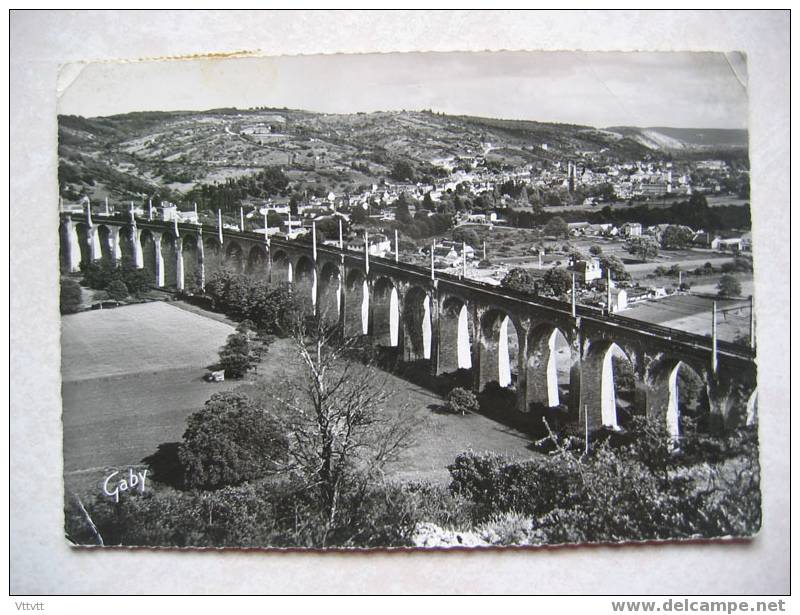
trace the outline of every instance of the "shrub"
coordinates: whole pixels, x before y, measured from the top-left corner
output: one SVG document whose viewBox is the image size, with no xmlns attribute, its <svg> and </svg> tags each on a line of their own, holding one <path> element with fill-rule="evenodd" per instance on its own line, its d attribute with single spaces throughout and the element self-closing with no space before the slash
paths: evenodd
<svg viewBox="0 0 800 615">
<path fill-rule="evenodd" d="M 100 262 L 101 263 L 82 263 L 81 268 L 84 284 L 93 289 L 107 290 L 116 280 L 124 284 L 128 293 L 137 295 L 147 290 L 150 286 L 146 270 L 136 268 L 135 265 L 129 263 L 125 264 Z M 118 284 L 116 288 L 121 289 Z"/>
<path fill-rule="evenodd" d="M 269 285 L 266 281 L 220 269 L 212 275 L 206 284 L 206 292 L 214 301 L 218 308 L 236 318 L 249 319 L 260 332 L 271 334 L 283 332 L 290 328 L 300 310 L 300 301 L 293 293 L 290 284 Z"/>
<path fill-rule="evenodd" d="M 717 287 L 719 297 L 732 297 L 741 295 L 742 290 L 739 282 L 733 275 L 725 274 L 720 277 Z"/>
<path fill-rule="evenodd" d="M 81 297 L 82 293 L 80 285 L 74 280 L 67 278 L 62 278 L 60 284 L 60 310 L 61 314 L 71 314 L 77 312 L 81 304 Z"/>
<path fill-rule="evenodd" d="M 723 263 L 720 267 L 721 272 L 725 273 L 742 272 L 753 272 L 752 262 L 748 259 L 743 257 L 737 257 L 732 261 Z"/>
<path fill-rule="evenodd" d="M 560 296 L 566 293 L 571 289 L 572 283 L 572 274 L 564 269 L 559 267 L 555 267 L 548 270 L 541 279 L 541 287 L 542 293 L 548 295 L 556 297 Z"/>
<path fill-rule="evenodd" d="M 276 471 L 287 455 L 288 441 L 276 419 L 263 409 L 254 406 L 246 395 L 229 392 L 213 394 L 203 408 L 186 419 L 188 425 L 177 453 L 184 470 L 184 481 L 187 486 L 215 489 L 223 486 L 240 484 L 245 481 L 266 476 Z"/>
<path fill-rule="evenodd" d="M 464 415 L 468 412 L 476 412 L 479 408 L 479 404 L 475 395 L 470 391 L 460 387 L 456 387 L 450 391 L 446 399 L 449 411 L 456 414 Z"/>
<path fill-rule="evenodd" d="M 632 423 L 629 444 L 594 443 L 588 457 L 579 450 L 571 450 L 553 435 L 555 453 L 535 460 L 514 461 L 495 454 L 462 453 L 449 468 L 452 478 L 450 489 L 455 495 L 473 501 L 472 515 L 475 522 L 485 522 L 481 527 L 483 539 L 552 544 L 586 542 L 746 535 L 758 530 L 761 521 L 756 429 L 745 429 L 719 438 L 687 429 L 678 450 L 663 427 L 638 417 Z M 532 516 L 536 525 L 529 530 L 525 520 Z"/>
<path fill-rule="evenodd" d="M 116 279 L 111 282 L 108 286 L 106 291 L 110 299 L 118 300 L 122 300 L 128 297 L 129 294 L 128 289 L 124 282 L 122 280 Z"/>
<path fill-rule="evenodd" d="M 522 514 L 541 515 L 560 505 L 567 505 L 578 487 L 580 477 L 569 473 L 567 467 L 552 463 L 548 458 L 527 460 L 516 462 L 496 453 L 477 453 L 470 451 L 458 455 L 453 463 L 448 467 L 451 477 L 450 489 L 452 494 L 472 501 L 475 505 L 474 514 L 476 521 L 485 520 L 493 515 L 516 511 Z"/>
<path fill-rule="evenodd" d="M 494 516 L 477 528 L 478 535 L 489 544 L 500 546 L 528 544 L 534 526 L 533 520 L 530 516 L 513 511 L 509 511 Z"/>
<path fill-rule="evenodd" d="M 536 288 L 536 283 L 537 279 L 529 269 L 519 268 L 513 268 L 506 274 L 500 284 L 503 288 L 507 288 L 515 291 L 534 294 Z"/>
<path fill-rule="evenodd" d="M 255 360 L 247 333 L 235 333 L 228 336 L 225 346 L 220 351 L 218 364 L 219 368 L 225 370 L 226 376 L 236 379 L 243 377 L 252 366 Z"/>
</svg>

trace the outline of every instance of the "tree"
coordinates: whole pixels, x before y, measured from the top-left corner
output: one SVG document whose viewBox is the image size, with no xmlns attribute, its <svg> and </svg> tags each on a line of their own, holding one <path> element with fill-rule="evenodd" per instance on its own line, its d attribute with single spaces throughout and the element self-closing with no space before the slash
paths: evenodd
<svg viewBox="0 0 800 615">
<path fill-rule="evenodd" d="M 80 285 L 74 280 L 67 278 L 62 278 L 60 284 L 60 314 L 71 314 L 77 312 L 81 304 L 81 299 L 82 293 Z"/>
<path fill-rule="evenodd" d="M 385 407 L 392 394 L 376 369 L 355 360 L 358 338 L 342 338 L 338 327 L 326 325 L 323 319 L 317 318 L 295 323 L 292 339 L 300 357 L 302 374 L 299 381 L 291 381 L 277 398 L 276 405 L 290 439 L 291 468 L 301 476 L 309 489 L 316 493 L 324 520 L 323 547 L 329 533 L 346 520 L 340 518 L 340 505 L 343 494 L 353 494 L 358 499 L 378 479 L 385 464 L 393 459 L 409 445 L 416 425 L 403 411 L 391 412 Z"/>
<path fill-rule="evenodd" d="M 292 292 L 292 287 L 287 283 L 272 285 L 264 280 L 226 270 L 218 270 L 206 281 L 206 294 L 212 298 L 217 308 L 232 316 L 251 320 L 258 331 L 263 334 L 273 334 L 287 332 L 294 314 L 302 312 L 302 300 Z"/>
<path fill-rule="evenodd" d="M 390 172 L 390 176 L 393 180 L 404 182 L 402 181 L 413 182 L 415 179 L 415 171 L 413 166 L 407 161 L 403 160 L 400 160 L 395 162 Z"/>
<path fill-rule="evenodd" d="M 244 333 L 232 333 L 227 339 L 225 346 L 220 350 L 218 367 L 225 370 L 226 376 L 236 379 L 244 376 L 254 363 L 254 359 L 248 335 Z"/>
<path fill-rule="evenodd" d="M 425 193 L 422 202 L 422 207 L 430 211 L 435 211 L 436 206 L 433 200 L 430 191 Z"/>
<path fill-rule="evenodd" d="M 452 235 L 454 241 L 461 241 L 475 248 L 479 247 L 481 243 L 480 239 L 475 231 L 471 229 L 458 228 L 454 230 Z"/>
<path fill-rule="evenodd" d="M 572 275 L 567 271 L 560 267 L 555 267 L 548 270 L 543 277 L 540 284 L 540 289 L 543 294 L 550 295 L 556 297 L 562 296 L 570 290 L 572 286 Z"/>
<path fill-rule="evenodd" d="M 178 448 L 178 458 L 184 470 L 184 481 L 187 486 L 206 489 L 214 489 L 268 476 L 277 472 L 284 466 L 288 451 L 288 440 L 276 418 L 268 412 L 254 405 L 246 395 L 232 392 L 214 393 L 202 409 L 189 416 L 182 441 Z"/>
<path fill-rule="evenodd" d="M 534 294 L 537 286 L 537 279 L 529 269 L 515 268 L 509 271 L 500 283 L 501 287 L 524 293 Z"/>
<path fill-rule="evenodd" d="M 127 264 L 120 267 L 121 278 L 131 295 L 138 295 L 147 291 L 150 286 L 150 281 L 146 270 L 137 268 L 134 264 Z"/>
<path fill-rule="evenodd" d="M 468 412 L 476 412 L 479 408 L 479 404 L 477 398 L 473 392 L 460 387 L 456 387 L 449 392 L 446 399 L 448 409 L 453 413 L 457 414 L 464 415 Z"/>
<path fill-rule="evenodd" d="M 544 227 L 543 231 L 545 236 L 556 237 L 569 237 L 569 229 L 565 220 L 559 216 L 555 216 L 548 221 Z"/>
<path fill-rule="evenodd" d="M 656 257 L 658 254 L 658 244 L 651 237 L 636 236 L 628 239 L 625 244 L 625 249 L 631 254 L 637 257 L 644 262 Z"/>
<path fill-rule="evenodd" d="M 396 216 L 397 221 L 403 224 L 409 224 L 413 223 L 413 218 L 411 217 L 408 205 L 408 200 L 404 191 L 400 195 L 397 201 Z"/>
<path fill-rule="evenodd" d="M 603 251 L 601 246 L 597 245 L 591 245 L 589 249 L 589 253 L 594 256 L 599 256 L 601 255 Z"/>
<path fill-rule="evenodd" d="M 740 296 L 742 291 L 740 282 L 733 275 L 727 274 L 723 274 L 719 280 L 717 287 L 719 297 L 731 297 Z"/>
<path fill-rule="evenodd" d="M 671 225 L 666 227 L 662 234 L 661 241 L 661 247 L 665 249 L 682 249 L 691 243 L 694 236 L 693 231 L 688 227 L 676 225 Z"/>
<path fill-rule="evenodd" d="M 323 235 L 327 239 L 338 239 L 339 227 L 339 220 L 342 219 L 342 229 L 343 233 L 347 233 L 349 229 L 349 225 L 347 221 L 341 218 L 328 217 L 317 220 L 316 226 L 317 233 Z"/>
<path fill-rule="evenodd" d="M 625 280 L 630 277 L 626 270 L 624 265 L 618 257 L 614 255 L 602 255 L 599 260 L 603 277 L 607 277 L 609 271 L 613 280 Z"/>
<path fill-rule="evenodd" d="M 110 299 L 118 300 L 122 300 L 128 297 L 129 293 L 126 284 L 122 280 L 116 279 L 111 282 L 108 286 L 106 291 Z"/>
<path fill-rule="evenodd" d="M 360 205 L 356 205 L 353 209 L 351 213 L 351 222 L 354 224 L 359 224 L 363 225 L 367 221 L 368 217 L 366 211 Z"/>
</svg>

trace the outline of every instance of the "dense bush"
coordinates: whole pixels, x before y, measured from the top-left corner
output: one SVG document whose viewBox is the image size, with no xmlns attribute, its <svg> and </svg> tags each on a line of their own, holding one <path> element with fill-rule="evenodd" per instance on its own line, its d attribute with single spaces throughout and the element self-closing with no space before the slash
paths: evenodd
<svg viewBox="0 0 800 615">
<path fill-rule="evenodd" d="M 90 288 L 98 290 L 107 290 L 116 282 L 121 282 L 129 294 L 138 295 L 146 291 L 150 286 L 147 273 L 144 269 L 138 269 L 131 263 L 110 263 L 103 261 L 102 262 L 84 263 L 80 265 L 83 276 L 82 282 Z M 121 290 L 120 285 L 115 285 L 117 291 Z"/>
<path fill-rule="evenodd" d="M 481 241 L 477 234 L 474 230 L 470 229 L 458 228 L 453 231 L 452 236 L 454 241 L 462 241 L 475 248 L 480 247 Z"/>
<path fill-rule="evenodd" d="M 121 300 L 127 298 L 129 294 L 126 284 L 121 279 L 116 279 L 110 282 L 106 290 L 109 298 L 116 300 Z"/>
<path fill-rule="evenodd" d="M 731 274 L 725 274 L 720 277 L 717 287 L 718 295 L 720 297 L 733 297 L 741 295 L 742 290 L 740 282 Z"/>
<path fill-rule="evenodd" d="M 610 441 L 595 445 L 589 457 L 556 441 L 555 453 L 535 460 L 514 461 L 495 454 L 463 453 L 449 468 L 452 479 L 450 489 L 455 495 L 473 501 L 472 523 L 496 524 L 503 515 L 508 516 L 500 526 L 505 533 L 524 543 L 562 543 L 749 535 L 759 529 L 761 521 L 759 475 L 755 429 L 743 429 L 721 438 L 695 432 L 685 434 L 678 449 L 663 429 L 638 417 L 632 424 L 633 435 L 628 444 L 613 446 Z M 527 514 L 533 522 L 529 529 L 518 516 Z"/>
<path fill-rule="evenodd" d="M 77 312 L 81 304 L 81 296 L 82 294 L 80 285 L 74 280 L 67 278 L 62 278 L 60 282 L 60 314 L 71 314 Z"/>
<path fill-rule="evenodd" d="M 720 267 L 721 273 L 748 272 L 753 272 L 753 267 L 752 263 L 749 259 L 742 257 L 737 257 L 732 261 L 723 263 Z"/>
<path fill-rule="evenodd" d="M 203 408 L 190 416 L 187 420 L 188 425 L 178 451 L 178 456 L 183 467 L 185 484 L 190 487 L 217 488 L 263 477 L 275 472 L 287 456 L 288 440 L 277 420 L 266 411 L 253 405 L 247 396 L 229 392 L 213 394 Z"/>
<path fill-rule="evenodd" d="M 558 297 L 562 296 L 568 292 L 572 286 L 572 275 L 564 269 L 559 267 L 553 267 L 546 272 L 541 281 L 540 286 L 542 294 Z"/>
<path fill-rule="evenodd" d="M 479 404 L 475 395 L 470 391 L 457 386 L 448 393 L 446 400 L 448 409 L 453 413 L 463 415 L 469 412 L 476 412 L 479 408 Z"/>
<path fill-rule="evenodd" d="M 510 289 L 515 291 L 532 294 L 536 293 L 537 283 L 537 277 L 533 274 L 531 270 L 523 268 L 513 268 L 507 273 L 501 281 L 501 287 Z"/>
<path fill-rule="evenodd" d="M 289 284 L 271 285 L 263 280 L 225 270 L 219 270 L 210 277 L 206 284 L 206 294 L 213 299 L 216 307 L 235 318 L 251 320 L 258 332 L 269 334 L 285 333 L 295 321 L 297 314 L 301 313 L 299 300 L 295 297 Z"/>
<path fill-rule="evenodd" d="M 424 518 L 443 525 L 466 525 L 470 504 L 453 498 L 445 487 L 430 484 L 377 482 L 362 490 L 349 490 L 342 496 L 340 520 L 331 528 L 307 486 L 295 476 L 286 475 L 211 491 L 152 490 L 142 495 L 129 491 L 118 502 L 102 496 L 94 496 L 82 502 L 106 545 L 225 547 L 367 547 L 412 546 L 412 531 Z M 67 537 L 76 544 L 98 544 L 97 538 L 74 497 L 67 502 L 65 513 Z"/>
<path fill-rule="evenodd" d="M 220 350 L 218 368 L 225 370 L 226 377 L 237 379 L 243 377 L 252 366 L 255 360 L 247 334 L 241 333 L 234 333 L 229 336 L 224 347 Z"/>
<path fill-rule="evenodd" d="M 560 505 L 568 503 L 572 493 L 577 489 L 578 477 L 569 475 L 566 469 L 550 463 L 548 458 L 527 460 L 517 462 L 495 453 L 476 453 L 470 451 L 457 456 L 454 463 L 447 467 L 451 476 L 450 489 L 454 496 L 464 497 L 475 504 L 475 521 L 481 521 L 495 514 L 515 511 L 533 515 L 541 515 Z"/>
</svg>

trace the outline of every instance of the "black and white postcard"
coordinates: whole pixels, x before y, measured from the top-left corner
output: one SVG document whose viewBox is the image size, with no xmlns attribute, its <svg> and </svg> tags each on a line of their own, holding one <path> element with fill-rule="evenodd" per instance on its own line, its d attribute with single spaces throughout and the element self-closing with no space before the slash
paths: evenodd
<svg viewBox="0 0 800 615">
<path fill-rule="evenodd" d="M 85 546 L 300 548 L 478 548 L 749 537 L 761 528 L 754 280 L 751 209 L 746 56 L 736 52 L 467 52 L 273 57 L 88 64 L 58 100 L 59 221 L 65 535 L 70 544 Z M 195 91 L 197 80 L 212 80 L 213 87 Z M 150 94 L 169 85 L 172 99 Z"/>
</svg>

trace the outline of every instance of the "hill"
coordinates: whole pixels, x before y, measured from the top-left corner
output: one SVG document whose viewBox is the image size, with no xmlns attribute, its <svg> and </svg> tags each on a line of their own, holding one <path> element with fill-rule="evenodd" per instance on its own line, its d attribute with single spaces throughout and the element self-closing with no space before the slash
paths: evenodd
<svg viewBox="0 0 800 615">
<path fill-rule="evenodd" d="M 606 128 L 608 132 L 615 133 L 633 140 L 650 149 L 664 151 L 746 149 L 748 145 L 748 131 L 743 129 L 704 129 L 686 128 L 652 127 L 643 128 L 622 126 Z"/>
<path fill-rule="evenodd" d="M 338 192 L 353 191 L 392 177 L 396 162 L 409 162 L 417 179 L 428 182 L 447 174 L 453 169 L 479 163 L 499 169 L 529 164 L 541 168 L 554 161 L 590 156 L 596 165 L 657 157 L 658 149 L 673 149 L 671 140 L 662 145 L 653 136 L 645 140 L 643 131 L 654 131 L 668 139 L 688 143 L 690 139 L 723 139 L 714 130 L 683 134 L 679 129 L 597 129 L 585 126 L 447 115 L 424 111 L 375 112 L 337 115 L 286 109 L 261 108 L 248 110 L 218 109 L 205 111 L 143 112 L 96 118 L 59 116 L 59 179 L 61 195 L 69 202 L 86 195 L 93 199 L 140 200 L 149 196 L 178 201 L 201 199 L 204 191 L 239 178 L 250 184 L 242 194 L 260 199 L 297 190 L 321 195 L 333 190 Z M 266 171 L 275 181 L 261 181 Z"/>
</svg>

